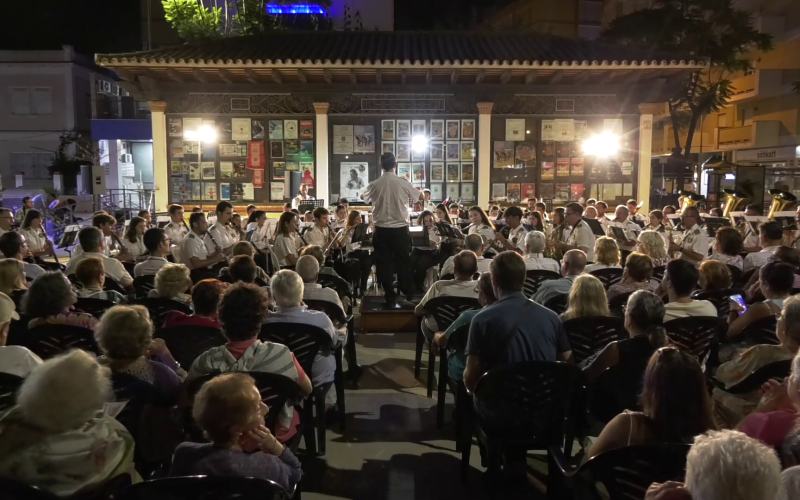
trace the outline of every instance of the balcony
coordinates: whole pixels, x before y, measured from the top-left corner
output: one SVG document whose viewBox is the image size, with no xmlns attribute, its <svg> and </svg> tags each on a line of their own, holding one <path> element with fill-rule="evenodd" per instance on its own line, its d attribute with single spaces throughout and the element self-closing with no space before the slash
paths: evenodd
<svg viewBox="0 0 800 500">
<path fill-rule="evenodd" d="M 728 102 L 736 102 L 758 97 L 761 98 L 777 96 L 786 93 L 790 91 L 790 86 L 784 86 L 782 80 L 782 69 L 756 69 L 752 73 L 732 78 L 731 86 L 733 92 Z"/>
<path fill-rule="evenodd" d="M 744 148 L 753 148 L 772 147 L 778 145 L 779 141 L 780 128 L 781 122 L 777 121 L 754 121 L 751 125 L 747 125 L 738 127 L 720 128 L 716 128 L 717 142 L 720 150 L 728 150 Z"/>
<path fill-rule="evenodd" d="M 653 130 L 653 135 L 651 151 L 653 156 L 663 156 L 672 154 L 672 151 L 675 146 L 674 135 L 670 126 L 665 126 L 662 130 Z M 717 149 L 713 134 L 708 132 L 701 133 L 697 131 L 694 135 L 692 143 L 692 153 L 700 153 L 702 144 L 702 152 L 710 152 L 717 151 Z M 686 143 L 687 133 L 680 133 L 680 140 L 682 146 Z"/>
</svg>

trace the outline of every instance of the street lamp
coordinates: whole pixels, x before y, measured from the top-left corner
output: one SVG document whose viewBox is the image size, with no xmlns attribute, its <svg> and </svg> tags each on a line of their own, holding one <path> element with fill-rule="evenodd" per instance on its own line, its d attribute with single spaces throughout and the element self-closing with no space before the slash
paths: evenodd
<svg viewBox="0 0 800 500">
<path fill-rule="evenodd" d="M 619 137 L 609 133 L 604 133 L 586 139 L 583 144 L 583 150 L 586 155 L 605 157 L 614 155 L 619 149 Z"/>
</svg>

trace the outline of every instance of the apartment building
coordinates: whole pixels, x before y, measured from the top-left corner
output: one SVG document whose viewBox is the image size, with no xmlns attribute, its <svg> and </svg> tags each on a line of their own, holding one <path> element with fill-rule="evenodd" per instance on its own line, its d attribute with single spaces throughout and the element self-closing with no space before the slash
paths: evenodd
<svg viewBox="0 0 800 500">
<path fill-rule="evenodd" d="M 600 35 L 604 8 L 603 0 L 516 0 L 506 5 L 490 16 L 478 28 L 498 31 L 511 30 L 530 31 L 572 38 L 595 39 Z"/>
</svg>

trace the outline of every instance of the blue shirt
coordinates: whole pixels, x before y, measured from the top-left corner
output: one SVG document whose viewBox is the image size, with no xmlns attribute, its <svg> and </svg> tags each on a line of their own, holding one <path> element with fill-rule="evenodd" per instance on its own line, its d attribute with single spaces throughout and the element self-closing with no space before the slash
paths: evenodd
<svg viewBox="0 0 800 500">
<path fill-rule="evenodd" d="M 520 291 L 505 297 L 479 311 L 472 320 L 465 354 L 479 356 L 487 369 L 507 364 L 528 361 L 557 361 L 557 355 L 570 350 L 563 324 L 556 313 L 528 299 Z"/>
<path fill-rule="evenodd" d="M 466 354 L 463 352 L 456 352 L 448 356 L 448 372 L 451 379 L 459 381 L 463 381 L 463 373 L 466 367 Z M 465 325 L 469 325 L 474 317 L 482 310 L 480 309 L 474 309 L 463 312 L 448 328 L 444 334 L 448 340 L 455 330 Z"/>
</svg>

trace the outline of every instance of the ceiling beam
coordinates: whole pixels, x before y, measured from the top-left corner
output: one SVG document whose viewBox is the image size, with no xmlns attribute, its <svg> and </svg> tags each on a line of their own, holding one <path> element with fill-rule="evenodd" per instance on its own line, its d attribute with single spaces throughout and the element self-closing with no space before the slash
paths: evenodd
<svg viewBox="0 0 800 500">
<path fill-rule="evenodd" d="M 382 76 L 381 71 L 380 69 L 376 69 L 375 73 L 376 81 L 377 84 L 381 84 L 382 82 Z"/>
<path fill-rule="evenodd" d="M 549 81 L 550 84 L 554 84 L 559 82 L 563 77 L 564 75 L 563 70 L 557 70 L 552 76 Z"/>
<path fill-rule="evenodd" d="M 129 70 L 121 68 L 118 68 L 113 70 L 120 78 L 131 83 L 135 83 L 136 79 L 136 74 Z"/>
<path fill-rule="evenodd" d="M 408 70 L 404 69 L 402 70 L 401 71 L 401 84 L 405 85 L 407 81 L 407 71 Z"/>
<path fill-rule="evenodd" d="M 459 76 L 459 72 L 458 69 L 455 69 L 451 74 L 451 84 L 456 84 L 458 80 Z"/>
<path fill-rule="evenodd" d="M 173 68 L 167 68 L 166 71 L 167 76 L 173 81 L 180 83 L 184 82 L 185 79 L 183 75 L 175 69 Z"/>
<path fill-rule="evenodd" d="M 260 83 L 260 81 L 259 77 L 253 70 L 249 69 L 245 69 L 245 76 L 248 82 L 253 83 L 251 84 L 256 84 Z"/>
<path fill-rule="evenodd" d="M 277 84 L 281 84 L 282 83 L 282 79 L 281 75 L 279 71 L 275 69 L 271 69 L 270 72 L 272 80 Z"/>
<path fill-rule="evenodd" d="M 356 73 L 354 69 L 350 69 L 349 73 L 351 84 L 355 85 L 356 83 L 357 85 L 357 77 Z"/>
<path fill-rule="evenodd" d="M 506 70 L 501 74 L 500 79 L 501 84 L 505 84 L 509 82 L 511 78 L 511 72 L 510 70 Z"/>
<path fill-rule="evenodd" d="M 220 79 L 229 84 L 231 84 L 235 83 L 233 76 L 229 71 L 223 68 L 219 68 L 221 69 L 218 69 L 218 75 Z"/>
<path fill-rule="evenodd" d="M 298 68 L 296 71 L 297 76 L 301 83 L 306 84 L 308 81 L 307 76 L 304 71 L 304 70 Z"/>
<path fill-rule="evenodd" d="M 328 69 L 323 69 L 323 78 L 326 84 L 332 84 L 332 74 L 330 70 Z"/>
<path fill-rule="evenodd" d="M 198 68 L 195 68 L 192 73 L 194 77 L 198 80 L 203 83 L 207 83 L 209 81 L 208 76 L 207 74 Z"/>
<path fill-rule="evenodd" d="M 425 78 L 426 84 L 432 84 L 433 74 L 432 70 L 429 69 L 426 73 L 426 77 Z"/>
<path fill-rule="evenodd" d="M 533 83 L 536 79 L 538 75 L 538 70 L 532 70 L 526 74 L 525 79 L 524 81 L 526 85 Z"/>
<path fill-rule="evenodd" d="M 476 74 L 475 84 L 481 84 L 485 78 L 486 72 L 485 70 L 481 70 Z"/>
</svg>

